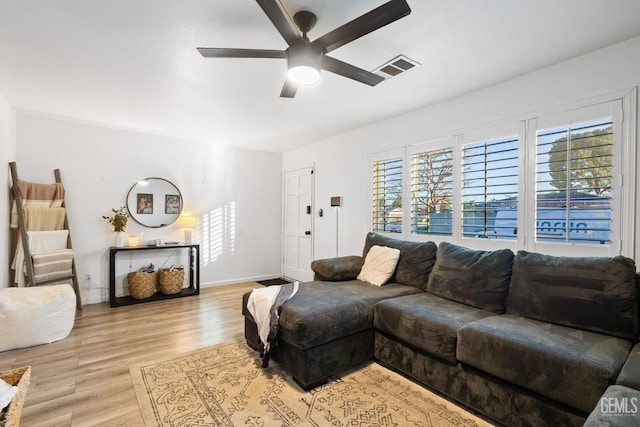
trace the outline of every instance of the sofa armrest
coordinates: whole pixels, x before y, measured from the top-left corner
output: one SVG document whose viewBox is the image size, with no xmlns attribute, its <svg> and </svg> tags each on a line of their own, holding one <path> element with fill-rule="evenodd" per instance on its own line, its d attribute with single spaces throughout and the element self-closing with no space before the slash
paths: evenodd
<svg viewBox="0 0 640 427">
<path fill-rule="evenodd" d="M 615 384 L 621 385 L 635 389 L 640 391 L 640 344 L 636 344 L 631 351 L 618 376 Z"/>
<path fill-rule="evenodd" d="M 315 274 L 314 280 L 335 281 L 343 281 L 356 279 L 364 263 L 364 258 L 360 256 L 345 256 L 333 258 L 314 260 L 311 264 L 311 268 Z"/>
</svg>

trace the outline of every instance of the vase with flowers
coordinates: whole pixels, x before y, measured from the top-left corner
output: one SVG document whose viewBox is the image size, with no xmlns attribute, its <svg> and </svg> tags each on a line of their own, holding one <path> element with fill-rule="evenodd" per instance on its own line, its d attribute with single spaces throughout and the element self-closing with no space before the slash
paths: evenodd
<svg viewBox="0 0 640 427">
<path fill-rule="evenodd" d="M 124 234 L 129 216 L 127 208 L 123 206 L 117 209 L 113 208 L 111 209 L 112 213 L 111 215 L 101 216 L 105 221 L 112 225 L 115 234 L 114 239 L 114 246 L 119 247 L 124 247 Z"/>
</svg>

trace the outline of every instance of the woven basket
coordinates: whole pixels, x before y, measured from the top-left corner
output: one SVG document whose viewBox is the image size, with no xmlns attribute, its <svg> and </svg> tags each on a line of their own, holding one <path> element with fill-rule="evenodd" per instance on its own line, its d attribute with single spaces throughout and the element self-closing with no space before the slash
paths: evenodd
<svg viewBox="0 0 640 427">
<path fill-rule="evenodd" d="M 168 295 L 175 294 L 180 292 L 183 286 L 184 278 L 184 269 L 175 269 L 171 271 L 168 269 L 161 269 L 159 272 L 159 289 L 162 294 Z"/>
<path fill-rule="evenodd" d="M 0 415 L 0 427 L 19 427 L 22 409 L 30 380 L 31 366 L 0 372 L 0 378 L 9 384 L 18 387 L 18 391 L 7 408 L 6 412 L 2 415 Z"/>
<path fill-rule="evenodd" d="M 148 273 L 139 271 L 128 274 L 127 278 L 130 296 L 135 299 L 143 299 L 151 297 L 156 291 L 156 272 Z"/>
</svg>

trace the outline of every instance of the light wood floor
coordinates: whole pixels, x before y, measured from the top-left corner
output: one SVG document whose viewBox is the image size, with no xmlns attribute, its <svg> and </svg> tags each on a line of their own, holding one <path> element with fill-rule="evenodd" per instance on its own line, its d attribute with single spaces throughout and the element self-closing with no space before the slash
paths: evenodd
<svg viewBox="0 0 640 427">
<path fill-rule="evenodd" d="M 0 371 L 28 365 L 32 367 L 31 385 L 27 394 L 21 420 L 21 427 L 64 426 L 145 426 L 140 414 L 129 371 L 130 365 L 169 357 L 229 340 L 243 337 L 244 323 L 241 313 L 241 298 L 244 293 L 261 285 L 254 282 L 204 289 L 199 296 L 181 298 L 122 307 L 112 308 L 106 303 L 85 306 L 68 338 L 54 343 L 23 349 L 0 352 Z"/>
</svg>

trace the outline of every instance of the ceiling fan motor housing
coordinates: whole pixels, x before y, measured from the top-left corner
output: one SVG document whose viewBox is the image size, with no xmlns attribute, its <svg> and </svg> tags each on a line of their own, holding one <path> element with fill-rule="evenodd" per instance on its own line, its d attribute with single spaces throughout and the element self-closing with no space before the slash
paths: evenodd
<svg viewBox="0 0 640 427">
<path fill-rule="evenodd" d="M 291 67 L 299 65 L 305 65 L 314 67 L 319 69 L 321 66 L 321 58 L 322 52 L 319 47 L 313 45 L 307 41 L 301 39 L 298 43 L 294 44 L 288 48 L 288 53 L 287 57 L 288 61 L 288 66 Z"/>
<path fill-rule="evenodd" d="M 316 15 L 311 12 L 307 11 L 299 11 L 294 15 L 293 19 L 295 23 L 300 30 L 305 36 L 315 25 L 317 21 Z"/>
</svg>

